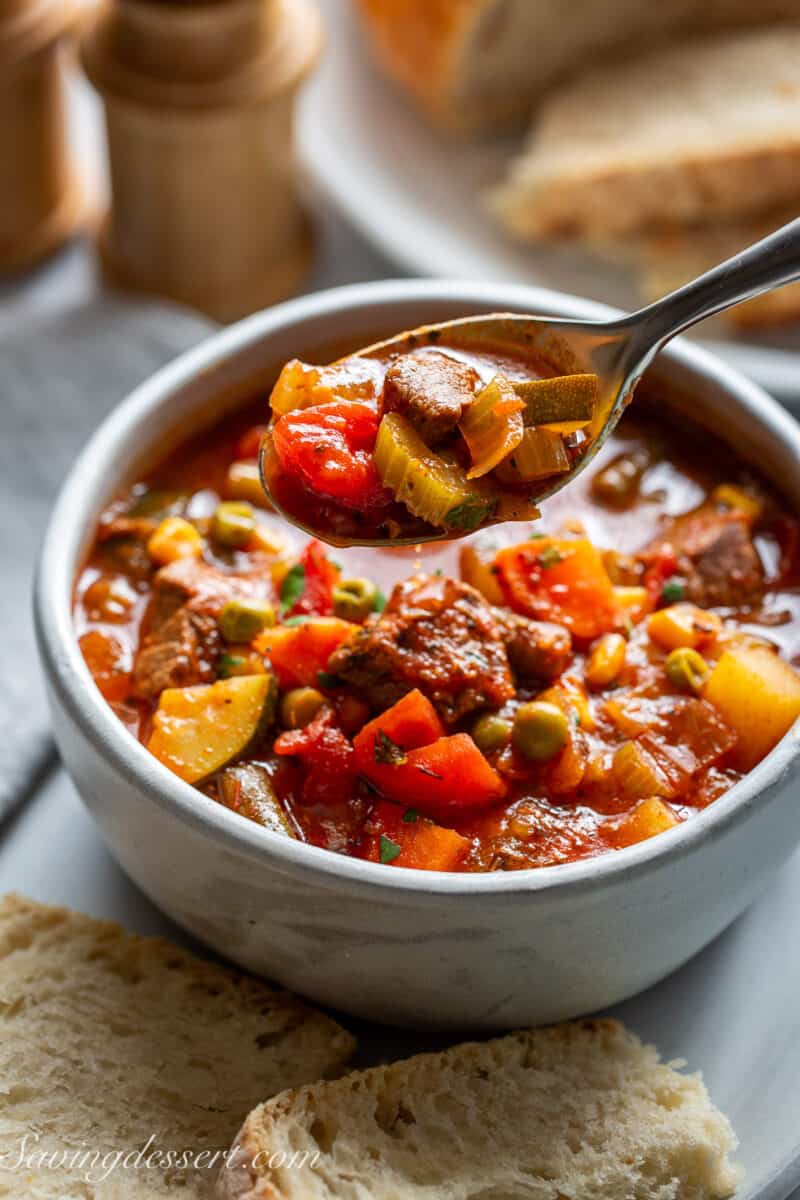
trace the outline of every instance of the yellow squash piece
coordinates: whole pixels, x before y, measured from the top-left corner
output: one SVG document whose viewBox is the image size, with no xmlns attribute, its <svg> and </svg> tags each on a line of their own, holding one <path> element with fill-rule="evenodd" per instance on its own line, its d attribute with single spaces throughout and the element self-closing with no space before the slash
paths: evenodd
<svg viewBox="0 0 800 1200">
<path fill-rule="evenodd" d="M 167 689 L 161 694 L 148 747 L 152 754 L 177 775 L 190 784 L 201 781 L 242 755 L 261 732 L 274 720 L 277 691 L 275 678 L 267 673 L 247 676 L 236 676 L 208 685 Z"/>
<path fill-rule="evenodd" d="M 525 403 L 523 419 L 526 426 L 547 426 L 562 433 L 571 433 L 583 428 L 591 422 L 598 397 L 598 376 L 586 373 L 513 383 L 515 392 Z"/>
<path fill-rule="evenodd" d="M 771 750 L 790 728 L 800 713 L 800 675 L 773 651 L 765 646 L 747 645 L 725 651 L 712 671 L 704 688 L 703 697 L 713 704 L 726 722 L 739 735 L 734 755 L 737 766 L 744 770 L 750 770 Z"/>
<path fill-rule="evenodd" d="M 515 393 L 512 383 L 503 375 L 497 375 L 477 396 L 464 413 L 459 428 L 470 450 L 472 465 L 467 474 L 468 480 L 484 476 L 512 453 L 522 440 L 524 431 L 522 415 L 524 403 Z"/>
</svg>

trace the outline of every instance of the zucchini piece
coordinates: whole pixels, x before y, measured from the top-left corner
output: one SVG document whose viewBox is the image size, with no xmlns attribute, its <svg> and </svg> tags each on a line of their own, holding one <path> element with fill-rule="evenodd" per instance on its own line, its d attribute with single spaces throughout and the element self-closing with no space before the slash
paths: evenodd
<svg viewBox="0 0 800 1200">
<path fill-rule="evenodd" d="M 275 719 L 278 685 L 271 674 L 245 676 L 234 676 L 209 685 L 167 689 L 161 693 L 148 748 L 157 759 L 188 783 L 198 783 L 245 753 L 248 748 Z"/>
<path fill-rule="evenodd" d="M 416 516 L 435 526 L 472 531 L 492 517 L 496 504 L 496 494 L 480 482 L 471 483 L 459 464 L 447 460 L 430 450 L 408 420 L 398 412 L 385 414 L 380 423 L 374 453 L 375 465 L 383 484 Z"/>
<path fill-rule="evenodd" d="M 227 807 L 273 831 L 291 837 L 296 837 L 286 813 L 274 788 L 270 774 L 266 767 L 252 763 L 245 763 L 225 768 L 218 777 L 217 784 L 220 801 Z"/>
<path fill-rule="evenodd" d="M 470 451 L 472 466 L 467 473 L 467 478 L 472 479 L 485 475 L 516 449 L 522 439 L 524 430 L 522 415 L 525 403 L 516 394 L 510 380 L 498 374 L 476 397 L 464 412 L 459 427 Z"/>
<path fill-rule="evenodd" d="M 525 426 L 538 426 L 545 425 L 563 433 L 575 432 L 589 424 L 593 416 L 598 397 L 598 376 L 589 373 L 560 376 L 532 381 L 514 382 L 513 386 L 515 393 L 525 404 L 523 419 Z"/>
<path fill-rule="evenodd" d="M 568 471 L 571 465 L 562 435 L 549 429 L 539 428 L 527 428 L 518 447 L 497 469 L 496 476 L 503 484 L 520 485 Z"/>
</svg>

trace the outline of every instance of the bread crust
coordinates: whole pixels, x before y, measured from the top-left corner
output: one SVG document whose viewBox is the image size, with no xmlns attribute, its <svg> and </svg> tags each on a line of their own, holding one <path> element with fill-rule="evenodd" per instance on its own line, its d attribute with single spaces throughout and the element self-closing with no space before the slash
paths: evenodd
<svg viewBox="0 0 800 1200">
<path fill-rule="evenodd" d="M 375 57 L 387 75 L 408 90 L 439 124 L 454 131 L 467 131 L 472 124 L 453 102 L 451 95 L 463 49 L 482 14 L 496 0 L 354 0 L 369 32 Z"/>
</svg>

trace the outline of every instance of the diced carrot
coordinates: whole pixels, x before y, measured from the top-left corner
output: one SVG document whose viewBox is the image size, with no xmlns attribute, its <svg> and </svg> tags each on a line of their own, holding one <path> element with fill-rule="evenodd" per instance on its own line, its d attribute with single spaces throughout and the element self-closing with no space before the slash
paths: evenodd
<svg viewBox="0 0 800 1200">
<path fill-rule="evenodd" d="M 263 630 L 254 641 L 254 649 L 268 657 L 281 687 L 290 687 L 299 685 L 318 686 L 318 671 L 324 671 L 331 655 L 344 641 L 358 630 L 359 626 L 335 617 L 311 617 L 296 625 L 280 625 Z"/>
<path fill-rule="evenodd" d="M 355 738 L 354 743 L 359 770 L 366 774 L 376 762 L 375 746 L 381 735 L 402 750 L 406 751 L 430 744 L 444 735 L 444 727 L 432 704 L 417 688 L 403 697 L 391 708 L 365 725 Z"/>
<path fill-rule="evenodd" d="M 506 795 L 506 785 L 498 773 L 493 769 L 469 735 L 462 733 L 443 737 L 428 745 L 397 754 L 395 761 L 391 761 L 391 746 L 375 742 L 374 762 L 359 762 L 359 770 L 384 797 L 398 804 L 409 805 L 430 816 L 441 819 L 453 818 L 467 810 L 486 807 Z"/>
<path fill-rule="evenodd" d="M 535 618 L 552 620 L 565 625 L 579 638 L 591 639 L 620 626 L 620 613 L 611 581 L 599 552 L 587 539 L 559 539 L 547 537 L 501 549 L 496 556 L 495 563 L 507 602 L 513 610 Z"/>
<path fill-rule="evenodd" d="M 413 809 L 407 809 L 388 802 L 378 802 L 367 823 L 367 840 L 363 856 L 373 862 L 383 862 L 393 866 L 425 870 L 448 871 L 457 870 L 468 852 L 470 845 L 469 839 L 422 816 Z"/>
</svg>

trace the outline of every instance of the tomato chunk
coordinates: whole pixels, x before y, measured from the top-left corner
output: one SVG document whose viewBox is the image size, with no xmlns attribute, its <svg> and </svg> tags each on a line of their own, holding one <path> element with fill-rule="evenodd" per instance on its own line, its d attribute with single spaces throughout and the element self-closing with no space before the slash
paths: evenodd
<svg viewBox="0 0 800 1200">
<path fill-rule="evenodd" d="M 322 544 L 317 540 L 312 540 L 306 546 L 298 562 L 290 572 L 293 582 L 289 603 L 285 611 L 285 617 L 309 615 L 327 616 L 333 614 L 333 589 L 339 579 L 341 572 L 328 556 Z"/>
<path fill-rule="evenodd" d="M 335 617 L 310 618 L 297 626 L 278 626 L 264 630 L 255 640 L 254 646 L 257 651 L 267 657 L 280 685 L 285 688 L 300 685 L 318 687 L 318 672 L 325 670 L 332 652 L 361 627 Z"/>
<path fill-rule="evenodd" d="M 577 638 L 592 639 L 617 627 L 620 622 L 620 614 L 611 581 L 598 550 L 586 539 L 561 539 L 545 537 L 499 550 L 495 558 L 495 564 L 506 600 L 513 610 L 538 619 L 551 620 L 565 625 Z"/>
<path fill-rule="evenodd" d="M 506 784 L 488 762 L 469 735 L 463 733 L 438 738 L 434 743 L 394 754 L 385 744 L 375 743 L 375 762 L 358 761 L 359 770 L 385 798 L 395 803 L 413 807 L 426 815 L 440 819 L 453 819 L 469 810 L 485 807 L 504 797 Z"/>
<path fill-rule="evenodd" d="M 288 476 L 296 478 L 315 494 L 353 508 L 371 508 L 387 504 L 392 498 L 382 485 L 373 461 L 373 453 L 378 427 L 378 414 L 373 407 L 353 401 L 338 401 L 287 413 L 276 422 L 273 429 L 273 444 L 281 467 Z"/>
<path fill-rule="evenodd" d="M 384 738 L 402 750 L 406 751 L 430 744 L 445 734 L 444 727 L 432 704 L 418 689 L 414 689 L 403 697 L 391 708 L 365 725 L 354 740 L 358 768 L 366 775 L 376 762 L 376 744 L 380 756 Z"/>
<path fill-rule="evenodd" d="M 458 870 L 470 847 L 470 840 L 451 829 L 447 829 L 422 816 L 415 809 L 404 809 L 392 803 L 379 802 L 372 811 L 366 827 L 367 836 L 363 854 L 370 861 L 387 863 L 392 866 L 425 870 L 448 871 Z"/>
<path fill-rule="evenodd" d="M 307 805 L 332 805 L 345 803 L 351 797 L 356 777 L 356 769 L 352 745 L 335 723 L 335 714 L 331 708 L 323 708 L 310 724 L 304 728 L 283 733 L 274 742 L 274 752 L 280 756 L 294 756 L 300 759 L 304 769 L 301 801 Z"/>
</svg>

